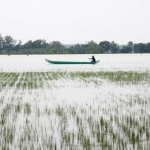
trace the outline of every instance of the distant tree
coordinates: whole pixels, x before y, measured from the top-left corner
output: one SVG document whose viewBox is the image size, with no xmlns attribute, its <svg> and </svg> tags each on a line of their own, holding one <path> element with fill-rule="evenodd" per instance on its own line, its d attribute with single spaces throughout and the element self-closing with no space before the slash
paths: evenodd
<svg viewBox="0 0 150 150">
<path fill-rule="evenodd" d="M 111 43 L 108 41 L 103 41 L 99 43 L 99 48 L 100 46 L 101 53 L 111 53 Z"/>
<path fill-rule="evenodd" d="M 20 49 L 21 49 L 21 43 L 22 43 L 20 39 L 19 42 L 16 44 L 14 49 L 17 51 Z"/>
<path fill-rule="evenodd" d="M 0 53 L 2 53 L 3 47 L 3 38 L 0 33 Z"/>
<path fill-rule="evenodd" d="M 57 54 L 62 54 L 64 49 L 65 49 L 65 46 L 60 43 L 59 41 L 54 41 L 49 44 L 50 45 L 50 49 L 53 49 L 51 50 Z"/>
<path fill-rule="evenodd" d="M 73 52 L 75 54 L 83 54 L 84 53 L 82 47 L 82 45 L 81 45 L 77 43 L 78 44 L 76 44 L 72 47 L 71 48 L 73 49 L 69 52 Z"/>
<path fill-rule="evenodd" d="M 47 41 L 43 39 L 41 43 L 41 47 L 44 48 L 48 48 L 49 46 L 50 45 L 46 42 Z"/>
<path fill-rule="evenodd" d="M 128 46 L 133 48 L 134 45 L 132 41 L 129 41 L 127 45 L 128 45 Z"/>
<path fill-rule="evenodd" d="M 36 40 L 32 42 L 32 48 L 37 48 L 35 49 L 40 48 L 44 48 L 48 47 L 48 42 L 47 44 L 45 40 L 38 39 L 40 40 Z"/>
<path fill-rule="evenodd" d="M 147 43 L 145 47 L 145 53 L 150 53 L 150 43 Z"/>
<path fill-rule="evenodd" d="M 120 48 L 119 47 L 113 40 L 111 44 L 110 43 L 111 48 L 110 49 L 110 53 L 119 53 Z"/>
<path fill-rule="evenodd" d="M 60 42 L 58 41 L 54 41 L 50 43 L 48 43 L 43 39 L 39 39 L 34 41 L 30 40 L 24 44 L 19 40 L 19 42 L 18 42 L 10 36 L 8 36 L 8 35 L 4 37 L 0 34 L 0 53 L 2 54 L 6 54 L 7 52 L 13 54 L 87 54 L 92 53 L 90 54 L 102 53 L 150 53 L 150 43 L 145 44 L 143 43 L 139 43 L 135 44 L 134 45 L 132 41 L 130 41 L 125 45 L 119 45 L 113 41 L 111 42 L 107 41 L 103 41 L 98 44 L 92 40 L 88 42 L 85 43 L 87 44 L 80 44 L 78 43 L 74 45 L 67 46 L 67 47 Z"/>
<path fill-rule="evenodd" d="M 91 42 L 88 42 L 88 47 L 86 53 L 93 53 L 91 54 L 97 53 L 101 53 L 99 51 L 99 47 L 97 43 L 93 41 L 89 41 Z"/>
<path fill-rule="evenodd" d="M 128 42 L 128 44 L 123 46 L 121 50 L 121 53 L 133 53 L 134 51 L 134 46 L 133 42 L 129 41 L 131 42 Z"/>
<path fill-rule="evenodd" d="M 32 47 L 32 40 L 30 40 L 23 45 L 22 46 L 23 49 L 31 49 Z"/>
<path fill-rule="evenodd" d="M 134 45 L 132 41 L 129 41 L 127 45 L 127 46 L 129 50 L 130 48 L 129 53 L 133 53 L 134 51 Z"/>
<path fill-rule="evenodd" d="M 3 40 L 3 44 L 4 50 L 6 50 L 8 52 L 13 50 L 15 46 L 16 42 L 16 40 L 15 40 L 10 36 L 5 36 Z"/>
<path fill-rule="evenodd" d="M 50 47 L 53 48 L 59 49 L 63 46 L 62 45 L 59 41 L 54 41 L 50 43 Z"/>
<path fill-rule="evenodd" d="M 42 43 L 41 45 L 42 41 L 42 40 L 36 40 L 32 42 L 32 48 L 34 49 L 41 48 Z"/>
<path fill-rule="evenodd" d="M 137 53 L 144 53 L 146 49 L 146 44 L 140 43 L 136 44 L 134 44 L 134 52 Z"/>
</svg>

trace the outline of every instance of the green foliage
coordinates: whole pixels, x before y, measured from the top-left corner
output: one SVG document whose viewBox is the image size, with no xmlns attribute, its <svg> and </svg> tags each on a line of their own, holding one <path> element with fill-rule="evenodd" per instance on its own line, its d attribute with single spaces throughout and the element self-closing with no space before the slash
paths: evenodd
<svg viewBox="0 0 150 150">
<path fill-rule="evenodd" d="M 150 43 L 145 44 L 143 43 L 139 43 L 135 44 L 131 41 L 126 44 L 128 45 L 119 45 L 113 41 L 112 42 L 106 41 L 102 41 L 99 43 L 98 44 L 92 40 L 88 42 L 85 43 L 87 44 L 78 44 L 67 46 L 63 45 L 61 42 L 57 41 L 55 41 L 48 43 L 43 39 L 39 39 L 34 41 L 30 40 L 23 44 L 22 43 L 19 39 L 19 42 L 18 42 L 10 36 L 8 36 L 2 37 L 0 33 L 0 54 L 45 54 L 96 54 L 121 53 L 150 53 Z"/>
</svg>

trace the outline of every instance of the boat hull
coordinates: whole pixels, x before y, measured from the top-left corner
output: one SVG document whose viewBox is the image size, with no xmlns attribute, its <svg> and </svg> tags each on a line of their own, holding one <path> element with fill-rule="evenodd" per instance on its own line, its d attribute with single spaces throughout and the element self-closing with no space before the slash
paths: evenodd
<svg viewBox="0 0 150 150">
<path fill-rule="evenodd" d="M 46 59 L 45 59 L 48 63 L 53 64 L 96 64 L 100 61 L 99 60 L 95 62 L 81 62 L 67 61 L 54 61 Z"/>
</svg>

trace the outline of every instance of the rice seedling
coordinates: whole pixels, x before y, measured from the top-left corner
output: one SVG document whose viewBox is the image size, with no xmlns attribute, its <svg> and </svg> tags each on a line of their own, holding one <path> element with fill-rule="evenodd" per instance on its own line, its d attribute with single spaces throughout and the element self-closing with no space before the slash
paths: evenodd
<svg viewBox="0 0 150 150">
<path fill-rule="evenodd" d="M 148 71 L 144 72 L 127 72 L 123 71 L 113 72 L 78 72 L 56 71 L 50 72 L 24 72 L 20 73 L 8 72 L 0 72 L 0 105 L 0 149 L 69 149 L 80 150 L 84 149 L 91 150 L 95 149 L 112 150 L 148 149 L 150 145 L 149 139 L 150 135 L 150 114 L 149 110 L 150 102 L 149 90 L 150 78 L 150 74 Z"/>
</svg>

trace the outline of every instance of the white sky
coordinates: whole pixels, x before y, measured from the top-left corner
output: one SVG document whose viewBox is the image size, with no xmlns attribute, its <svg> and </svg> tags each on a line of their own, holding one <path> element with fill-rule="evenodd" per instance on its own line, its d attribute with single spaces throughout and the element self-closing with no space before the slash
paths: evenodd
<svg viewBox="0 0 150 150">
<path fill-rule="evenodd" d="M 17 40 L 21 40 L 23 43 L 29 40 L 45 39 L 47 42 L 51 42 L 55 40 L 59 41 L 64 44 L 87 43 L 85 42 L 93 40 L 98 43 L 105 40 L 109 41 L 113 41 L 119 44 L 126 44 L 130 41 L 133 41 L 135 43 L 146 43 L 150 42 L 150 0 L 0 0 L 0 33 L 3 37 L 7 35 L 13 36 L 12 37 Z"/>
</svg>

